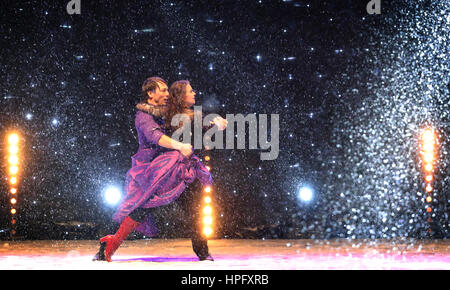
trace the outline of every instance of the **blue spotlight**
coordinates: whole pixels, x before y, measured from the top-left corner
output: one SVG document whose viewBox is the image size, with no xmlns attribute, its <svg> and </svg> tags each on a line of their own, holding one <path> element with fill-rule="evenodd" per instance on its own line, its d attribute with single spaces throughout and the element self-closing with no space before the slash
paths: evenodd
<svg viewBox="0 0 450 290">
<path fill-rule="evenodd" d="M 104 195 L 104 199 L 107 204 L 111 206 L 113 206 L 117 205 L 120 200 L 121 200 L 122 196 L 121 192 L 115 187 L 111 186 L 106 189 Z"/>
<path fill-rule="evenodd" d="M 313 193 L 311 189 L 308 187 L 301 187 L 299 190 L 299 195 L 298 195 L 301 200 L 305 202 L 309 202 L 313 197 Z"/>
</svg>

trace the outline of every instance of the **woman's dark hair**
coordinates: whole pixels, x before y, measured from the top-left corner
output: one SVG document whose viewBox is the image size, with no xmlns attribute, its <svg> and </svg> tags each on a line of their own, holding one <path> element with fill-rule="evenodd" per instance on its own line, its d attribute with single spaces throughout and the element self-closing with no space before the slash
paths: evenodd
<svg viewBox="0 0 450 290">
<path fill-rule="evenodd" d="M 171 130 L 175 130 L 183 125 L 182 124 L 181 120 L 179 126 L 171 127 L 171 121 L 174 116 L 178 114 L 187 114 L 192 121 L 193 119 L 194 111 L 187 106 L 185 102 L 186 91 L 186 87 L 191 84 L 186 80 L 180 80 L 175 82 L 170 86 L 169 91 L 168 107 L 165 116 L 165 120 L 164 127 Z"/>
</svg>

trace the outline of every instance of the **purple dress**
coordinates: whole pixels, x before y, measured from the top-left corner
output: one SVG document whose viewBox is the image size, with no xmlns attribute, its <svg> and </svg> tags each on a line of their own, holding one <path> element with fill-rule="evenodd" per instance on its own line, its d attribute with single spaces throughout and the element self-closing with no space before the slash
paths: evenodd
<svg viewBox="0 0 450 290">
<path fill-rule="evenodd" d="M 132 156 L 132 168 L 126 173 L 125 188 L 126 195 L 125 195 L 113 216 L 113 220 L 120 223 L 136 208 L 150 208 L 162 206 L 170 203 L 178 198 L 189 184 L 198 178 L 202 185 L 212 185 L 213 181 L 210 173 L 200 161 L 197 156 L 193 155 L 189 158 L 185 158 L 179 151 L 165 148 L 158 145 L 158 141 L 165 132 L 161 127 L 163 120 L 143 111 L 137 111 L 136 116 L 135 123 L 138 136 L 139 146 L 138 152 Z M 151 238 L 159 233 L 151 214 L 138 226 L 136 230 Z"/>
</svg>

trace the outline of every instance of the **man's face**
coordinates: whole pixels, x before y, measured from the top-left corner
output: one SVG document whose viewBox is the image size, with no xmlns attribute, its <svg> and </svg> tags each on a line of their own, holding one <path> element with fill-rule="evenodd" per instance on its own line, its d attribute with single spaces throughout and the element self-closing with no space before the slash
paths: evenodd
<svg viewBox="0 0 450 290">
<path fill-rule="evenodd" d="M 148 103 L 155 105 L 162 106 L 166 106 L 167 104 L 169 93 L 168 88 L 166 84 L 161 82 L 158 82 L 159 87 L 157 88 L 156 88 L 155 92 L 148 92 Z"/>
</svg>

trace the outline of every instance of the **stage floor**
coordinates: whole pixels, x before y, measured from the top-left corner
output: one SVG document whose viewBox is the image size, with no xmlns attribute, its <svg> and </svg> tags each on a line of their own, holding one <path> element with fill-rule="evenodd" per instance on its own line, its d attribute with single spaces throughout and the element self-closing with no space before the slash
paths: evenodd
<svg viewBox="0 0 450 290">
<path fill-rule="evenodd" d="M 0 269 L 59 269 L 122 269 L 187 270 L 241 270 L 342 269 L 409 269 L 413 270 L 426 269 L 443 269 L 450 270 L 450 240 L 413 240 L 409 239 L 391 240 L 251 240 L 240 239 L 209 241 L 210 251 L 215 260 L 199 262 L 192 250 L 189 239 L 153 239 L 149 240 L 126 240 L 113 257 L 113 262 L 93 262 L 92 258 L 98 250 L 98 242 L 93 240 L 71 241 L 0 241 Z"/>
</svg>

